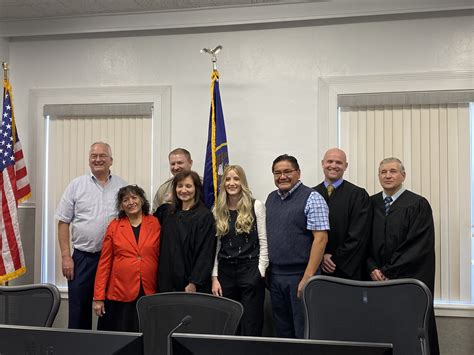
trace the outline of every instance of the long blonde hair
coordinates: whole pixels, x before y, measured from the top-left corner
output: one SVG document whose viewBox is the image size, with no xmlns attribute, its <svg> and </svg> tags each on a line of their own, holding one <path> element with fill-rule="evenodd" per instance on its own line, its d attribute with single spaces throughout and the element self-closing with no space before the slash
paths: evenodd
<svg viewBox="0 0 474 355">
<path fill-rule="evenodd" d="M 229 219 L 230 215 L 227 200 L 227 194 L 225 186 L 226 177 L 230 171 L 234 171 L 240 178 L 241 190 L 241 195 L 237 205 L 237 218 L 235 226 L 236 231 L 238 234 L 250 232 L 254 221 L 252 199 L 252 194 L 248 186 L 246 175 L 242 167 L 238 165 L 227 165 L 224 170 L 220 185 L 220 191 L 213 212 L 216 223 L 216 234 L 218 237 L 226 235 L 229 231 Z"/>
</svg>

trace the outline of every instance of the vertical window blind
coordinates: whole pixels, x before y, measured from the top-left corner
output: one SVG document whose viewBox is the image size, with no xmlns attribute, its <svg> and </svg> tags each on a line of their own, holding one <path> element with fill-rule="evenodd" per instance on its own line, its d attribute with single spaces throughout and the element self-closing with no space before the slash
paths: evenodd
<svg viewBox="0 0 474 355">
<path fill-rule="evenodd" d="M 405 182 L 405 187 L 427 198 L 433 210 L 436 238 L 436 281 L 435 298 L 442 300 L 471 302 L 471 252 L 470 248 L 471 226 L 470 130 L 469 109 L 468 103 L 457 103 L 453 104 L 419 104 L 384 106 L 340 106 L 339 125 L 339 141 L 341 147 L 348 154 L 349 168 L 345 176 L 348 180 L 365 187 L 370 195 L 382 190 L 377 175 L 380 161 L 384 158 L 393 156 L 401 159 L 405 166 L 407 175 Z"/>
<path fill-rule="evenodd" d="M 137 184 L 145 190 L 149 200 L 152 199 L 151 182 L 152 154 L 151 150 L 152 142 L 151 112 L 146 115 L 123 114 L 92 116 L 68 116 L 56 115 L 51 117 L 48 125 L 48 167 L 47 172 L 48 198 L 49 204 L 47 220 L 49 225 L 54 225 L 54 235 L 51 242 L 55 247 L 55 278 L 57 286 L 66 286 L 68 281 L 62 276 L 60 251 L 57 241 L 57 222 L 54 218 L 55 210 L 66 187 L 72 179 L 78 176 L 90 173 L 88 162 L 89 149 L 91 144 L 98 141 L 108 142 L 111 146 L 113 158 L 112 173 L 120 176 L 131 184 Z"/>
</svg>

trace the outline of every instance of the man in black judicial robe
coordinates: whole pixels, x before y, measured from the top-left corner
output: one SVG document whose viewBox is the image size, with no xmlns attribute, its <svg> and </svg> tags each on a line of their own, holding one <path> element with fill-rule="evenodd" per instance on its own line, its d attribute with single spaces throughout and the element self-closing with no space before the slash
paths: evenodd
<svg viewBox="0 0 474 355">
<path fill-rule="evenodd" d="M 334 147 L 326 152 L 321 163 L 324 173 L 325 181 L 313 188 L 324 197 L 329 207 L 329 218 L 330 228 L 326 247 L 321 266 L 323 274 L 350 279 L 361 280 L 365 271 L 365 264 L 367 257 L 367 248 L 369 240 L 372 215 L 369 195 L 365 190 L 343 179 L 343 175 L 348 165 L 345 152 Z"/>
<path fill-rule="evenodd" d="M 406 174 L 402 162 L 396 158 L 387 158 L 380 163 L 378 176 L 384 191 L 370 197 L 373 208 L 372 236 L 368 261 L 368 270 L 373 281 L 382 281 L 390 279 L 413 278 L 420 280 L 427 285 L 433 295 L 434 293 L 435 263 L 435 253 L 434 246 L 435 240 L 433 216 L 429 202 L 423 197 L 405 189 L 403 185 Z M 434 312 L 432 312 L 429 327 L 430 354 L 439 354 L 439 349 Z"/>
</svg>

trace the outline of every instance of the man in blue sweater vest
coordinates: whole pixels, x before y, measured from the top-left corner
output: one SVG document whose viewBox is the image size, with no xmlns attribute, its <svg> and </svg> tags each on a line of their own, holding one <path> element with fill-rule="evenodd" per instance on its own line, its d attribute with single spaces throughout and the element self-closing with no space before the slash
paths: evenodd
<svg viewBox="0 0 474 355">
<path fill-rule="evenodd" d="M 266 218 L 268 247 L 270 262 L 270 293 L 277 337 L 296 338 L 304 338 L 304 312 L 301 297 L 303 287 L 307 280 L 317 272 L 320 265 L 327 241 L 329 228 L 328 207 L 323 197 L 312 189 L 302 184 L 300 180 L 300 170 L 296 157 L 285 154 L 275 158 L 272 167 L 275 185 L 279 189 L 269 194 L 266 203 Z"/>
</svg>

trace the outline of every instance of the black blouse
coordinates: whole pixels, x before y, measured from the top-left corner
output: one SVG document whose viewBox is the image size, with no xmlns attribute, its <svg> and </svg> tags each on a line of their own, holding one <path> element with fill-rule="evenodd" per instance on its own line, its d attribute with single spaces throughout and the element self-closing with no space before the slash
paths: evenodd
<svg viewBox="0 0 474 355">
<path fill-rule="evenodd" d="M 259 242 L 256 221 L 256 217 L 252 208 L 254 219 L 250 232 L 238 234 L 235 227 L 238 214 L 238 212 L 234 210 L 229 210 L 229 230 L 227 234 L 221 237 L 221 246 L 218 255 L 218 260 L 254 260 L 258 262 L 259 252 Z"/>
</svg>

